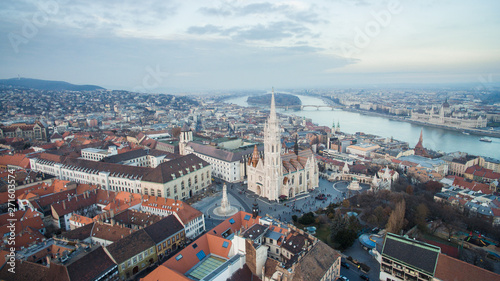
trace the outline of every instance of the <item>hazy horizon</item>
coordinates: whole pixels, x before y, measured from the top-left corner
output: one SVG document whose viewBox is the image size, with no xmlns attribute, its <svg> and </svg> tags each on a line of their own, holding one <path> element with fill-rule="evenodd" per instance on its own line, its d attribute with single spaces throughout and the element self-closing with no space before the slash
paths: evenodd
<svg viewBox="0 0 500 281">
<path fill-rule="evenodd" d="M 109 1 L 104 2 L 55 0 L 29 1 L 12 1 L 2 3 L 0 25 L 0 34 L 5 39 L 0 41 L 0 77 L 9 78 L 21 77 L 69 82 L 75 84 L 91 84 L 113 89 L 152 92 L 268 89 L 273 86 L 282 89 L 305 88 L 339 88 L 376 87 L 396 85 L 473 85 L 497 84 L 500 71 L 500 38 L 494 35 L 500 30 L 500 19 L 496 16 L 500 6 L 498 1 L 484 1 L 477 3 L 466 1 L 375 1 L 353 0 L 317 1 L 313 4 L 306 1 L 223 1 L 208 2 L 194 1 L 155 1 L 135 2 Z"/>
</svg>

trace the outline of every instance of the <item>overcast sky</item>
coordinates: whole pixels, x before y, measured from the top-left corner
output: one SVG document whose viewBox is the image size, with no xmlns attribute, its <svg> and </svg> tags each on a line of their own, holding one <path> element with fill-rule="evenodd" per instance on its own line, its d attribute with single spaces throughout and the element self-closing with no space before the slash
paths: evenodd
<svg viewBox="0 0 500 281">
<path fill-rule="evenodd" d="M 339 86 L 396 83 L 411 83 L 498 82 L 500 70 L 500 1 L 427 0 L 407 1 L 334 0 L 316 1 L 143 1 L 41 0 L 37 1 L 1 0 L 0 8 L 0 78 L 24 77 L 53 80 L 61 80 L 77 84 L 96 84 L 107 88 L 146 91 L 179 90 L 246 89 L 334 87 Z"/>
</svg>

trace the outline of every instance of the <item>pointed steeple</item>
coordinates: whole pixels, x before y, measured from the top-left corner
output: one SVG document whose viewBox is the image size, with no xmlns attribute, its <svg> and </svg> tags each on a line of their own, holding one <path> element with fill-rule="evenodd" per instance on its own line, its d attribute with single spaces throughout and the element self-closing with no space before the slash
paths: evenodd
<svg viewBox="0 0 500 281">
<path fill-rule="evenodd" d="M 299 151 L 298 142 L 298 134 L 296 134 L 295 137 L 294 151 L 297 156 L 298 154 L 298 149 Z"/>
<path fill-rule="evenodd" d="M 337 123 L 336 132 L 339 132 L 340 130 L 340 122 L 338 121 Z"/>
<path fill-rule="evenodd" d="M 344 166 L 342 170 L 343 175 L 344 174 L 348 174 L 349 172 L 349 168 L 347 162 L 344 162 Z"/>
<path fill-rule="evenodd" d="M 251 164 L 252 162 L 253 167 L 256 167 L 260 158 L 259 156 L 259 152 L 256 144 L 254 147 L 253 155 L 252 153 Z"/>
<path fill-rule="evenodd" d="M 389 173 L 389 169 L 387 165 L 386 166 L 383 177 L 384 180 L 389 180 L 391 177 Z"/>
<path fill-rule="evenodd" d="M 420 133 L 419 143 L 423 145 L 423 129 L 421 129 L 421 135 Z"/>
<path fill-rule="evenodd" d="M 276 120 L 276 114 L 275 103 L 274 88 L 272 88 L 272 95 L 271 102 L 270 113 L 269 120 L 272 121 Z"/>
</svg>

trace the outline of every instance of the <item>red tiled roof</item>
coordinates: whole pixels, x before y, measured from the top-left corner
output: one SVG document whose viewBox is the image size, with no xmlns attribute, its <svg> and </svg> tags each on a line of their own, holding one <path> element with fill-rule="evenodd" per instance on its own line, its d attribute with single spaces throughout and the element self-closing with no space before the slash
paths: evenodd
<svg viewBox="0 0 500 281">
<path fill-rule="evenodd" d="M 490 179 L 500 179 L 500 173 L 494 172 L 492 170 L 484 168 L 478 165 L 474 165 L 466 169 L 465 174 L 469 174 L 474 176 L 479 177 Z"/>
<path fill-rule="evenodd" d="M 500 275 L 482 268 L 473 265 L 457 259 L 451 257 L 443 254 L 439 254 L 438 260 L 435 273 L 435 277 L 442 280 L 465 281 L 474 280 L 500 280 Z"/>
<path fill-rule="evenodd" d="M 163 265 L 164 266 L 180 273 L 184 274 L 188 271 L 198 263 L 200 262 L 196 254 L 203 250 L 206 256 L 213 254 L 225 258 L 229 258 L 228 256 L 232 243 L 231 241 L 218 236 L 207 233 L 196 240 L 173 257 L 166 261 Z M 229 243 L 227 248 L 222 247 L 224 242 Z M 175 258 L 179 255 L 182 255 L 182 258 L 178 260 Z M 192 247 L 196 244 L 196 248 Z"/>
<path fill-rule="evenodd" d="M 0 158 L 0 166 L 4 166 L 11 165 L 20 167 L 25 169 L 29 169 L 30 167 L 30 162 L 28 158 L 27 158 L 25 154 L 16 154 L 18 153 L 11 155 L 1 155 Z"/>
<path fill-rule="evenodd" d="M 455 179 L 452 185 L 455 186 L 460 187 L 471 190 L 472 191 L 476 191 L 476 192 L 480 191 L 484 194 L 491 194 L 492 190 L 489 189 L 489 185 L 487 184 L 479 183 L 475 181 L 468 181 L 462 178 L 455 178 Z"/>
</svg>

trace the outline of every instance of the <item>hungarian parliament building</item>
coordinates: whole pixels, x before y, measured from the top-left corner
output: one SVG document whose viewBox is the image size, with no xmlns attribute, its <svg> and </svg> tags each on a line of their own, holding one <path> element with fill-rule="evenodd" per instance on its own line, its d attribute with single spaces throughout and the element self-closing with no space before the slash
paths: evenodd
<svg viewBox="0 0 500 281">
<path fill-rule="evenodd" d="M 432 124 L 464 129 L 485 128 L 487 125 L 487 117 L 479 114 L 476 115 L 466 111 L 458 110 L 453 110 L 450 106 L 446 100 L 438 110 L 433 107 L 432 109 L 428 110 L 412 111 L 410 120 Z"/>
</svg>

